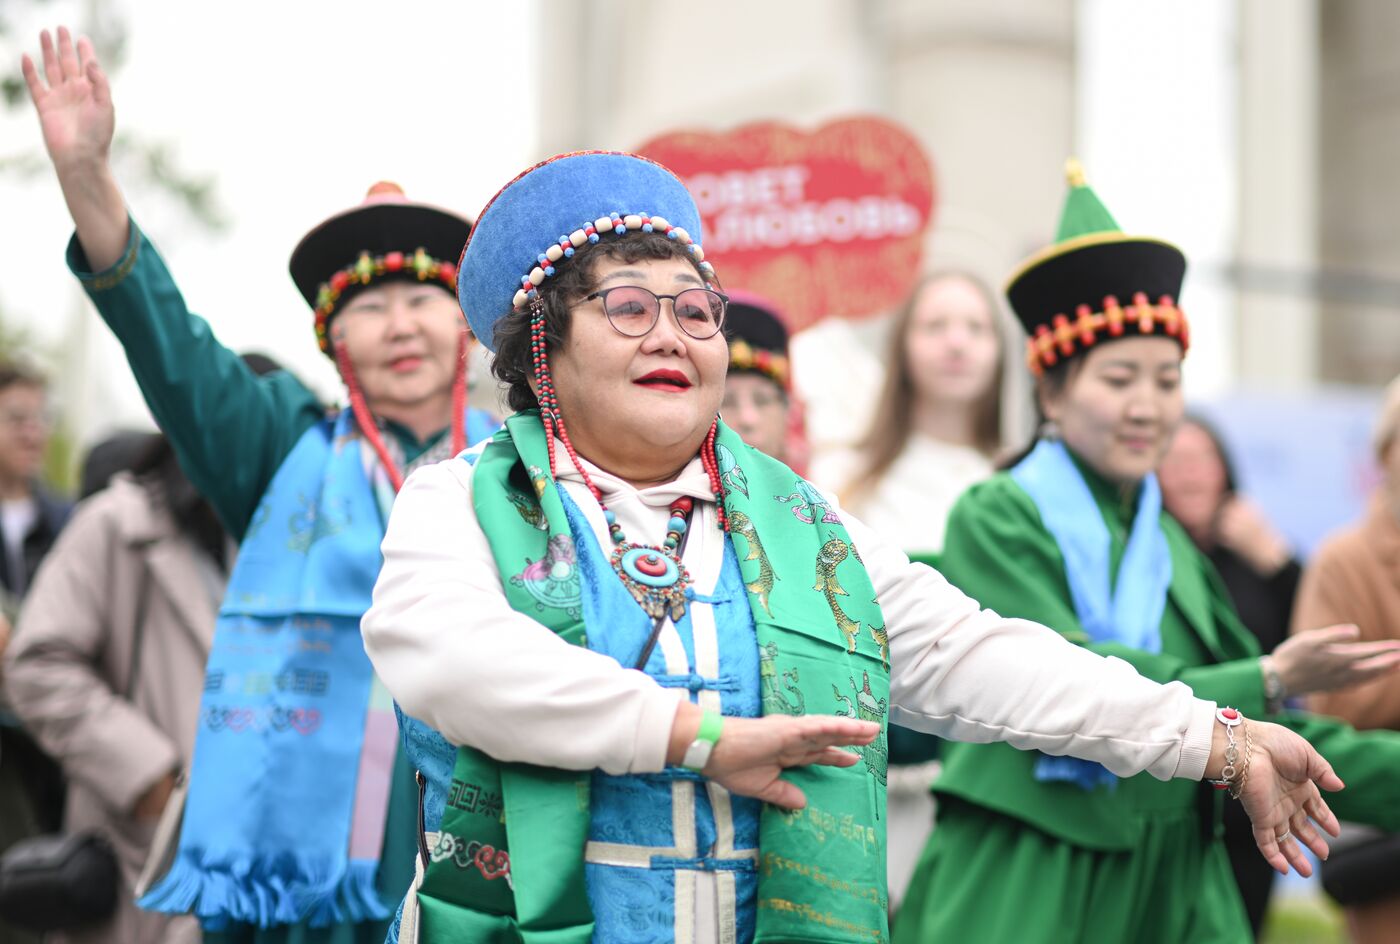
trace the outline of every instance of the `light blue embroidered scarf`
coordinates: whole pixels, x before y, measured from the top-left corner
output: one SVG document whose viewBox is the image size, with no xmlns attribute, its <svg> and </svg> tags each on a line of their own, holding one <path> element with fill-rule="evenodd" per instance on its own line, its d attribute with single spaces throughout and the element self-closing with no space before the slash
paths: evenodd
<svg viewBox="0 0 1400 944">
<path fill-rule="evenodd" d="M 394 492 L 372 451 L 364 447 L 349 410 L 309 428 L 278 469 L 248 527 L 218 620 L 209 659 L 179 845 L 171 871 L 139 902 L 144 908 L 170 913 L 195 913 L 210 930 L 236 920 L 264 927 L 308 920 L 313 926 L 388 918 L 375 887 L 397 732 L 391 705 L 364 652 L 359 627 L 381 565 L 380 545 Z M 469 442 L 489 437 L 496 426 L 486 415 L 471 409 L 466 419 Z"/>
<path fill-rule="evenodd" d="M 1161 651 L 1160 627 L 1172 574 L 1170 551 L 1160 526 L 1161 492 L 1155 475 L 1149 474 L 1142 483 L 1136 512 L 1115 583 L 1112 578 L 1110 534 L 1091 491 L 1062 441 L 1042 439 L 1025 459 L 1010 471 L 1011 478 L 1034 500 L 1044 524 L 1060 548 L 1076 614 L 1093 643 L 1115 642 L 1132 648 L 1156 653 Z M 1099 764 L 1071 758 L 1044 756 L 1036 764 L 1037 780 L 1069 780 L 1088 790 L 1099 784 L 1116 785 L 1117 778 Z"/>
</svg>

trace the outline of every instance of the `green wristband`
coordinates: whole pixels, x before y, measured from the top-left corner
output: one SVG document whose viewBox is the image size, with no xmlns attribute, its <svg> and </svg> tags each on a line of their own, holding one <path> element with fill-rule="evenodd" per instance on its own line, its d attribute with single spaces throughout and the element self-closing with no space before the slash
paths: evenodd
<svg viewBox="0 0 1400 944">
<path fill-rule="evenodd" d="M 702 771 L 708 763 L 710 755 L 721 735 L 723 726 L 723 719 L 720 714 L 711 710 L 704 710 L 694 739 L 686 751 L 680 766 L 696 772 Z"/>
<path fill-rule="evenodd" d="M 698 741 L 706 741 L 713 745 L 717 743 L 721 735 L 723 726 L 723 716 L 717 712 L 710 710 L 705 710 L 695 738 Z"/>
</svg>

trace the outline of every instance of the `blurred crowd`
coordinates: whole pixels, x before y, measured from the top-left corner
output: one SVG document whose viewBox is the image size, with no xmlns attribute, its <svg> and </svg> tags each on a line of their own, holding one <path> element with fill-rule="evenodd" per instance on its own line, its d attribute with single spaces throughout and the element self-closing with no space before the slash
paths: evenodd
<svg viewBox="0 0 1400 944">
<path fill-rule="evenodd" d="M 46 378 L 21 356 L 0 364 L 0 651 L 4 656 L 0 706 L 0 849 L 32 836 L 63 830 L 101 834 L 117 849 L 128 899 L 178 772 L 189 763 L 214 618 L 235 550 L 217 516 L 185 477 L 169 441 L 158 432 L 116 431 L 87 450 L 76 496 L 52 493 L 41 475 L 53 419 Z M 965 489 L 989 476 L 1018 445 L 1000 437 L 1002 377 L 1013 332 L 994 294 L 976 276 L 959 272 L 927 276 L 892 320 L 885 362 L 888 372 L 871 425 L 843 451 L 813 457 L 809 477 L 871 525 L 895 536 L 913 557 L 937 564 L 948 512 Z M 1380 405 L 1374 448 L 1384 476 L 1367 518 L 1338 531 L 1306 565 L 1239 485 L 1226 443 L 1201 416 L 1184 419 L 1159 469 L 1165 506 L 1215 565 L 1242 619 L 1267 654 L 1286 641 L 1290 628 L 1356 623 L 1365 639 L 1392 638 L 1400 590 L 1400 387 L 1397 382 Z M 727 382 L 723 416 L 745 439 L 778 457 L 803 451 L 782 309 L 761 297 L 732 293 L 731 344 L 738 348 Z M 936 739 L 896 728 L 890 779 L 891 893 L 896 908 L 933 822 L 932 780 L 938 770 Z M 1314 707 L 1363 727 L 1400 729 L 1400 689 L 1384 679 L 1315 698 Z M 1274 872 L 1258 856 L 1243 815 L 1227 818 L 1227 845 L 1255 929 L 1261 927 Z M 90 934 L 90 940 L 178 940 L 174 933 L 155 929 L 166 920 L 152 917 L 133 937 Z M 250 354 L 244 359 L 259 375 L 282 369 L 269 358 Z M 1376 916 L 1378 942 L 1399 910 Z M 24 941 L 24 931 L 0 929 L 0 939 Z"/>
<path fill-rule="evenodd" d="M 70 252 L 70 264 L 123 342 L 162 432 L 119 430 L 87 449 L 76 494 L 55 494 L 42 475 L 54 417 L 47 378 L 16 350 L 0 368 L 0 854 L 51 835 L 100 837 L 118 867 L 115 890 L 85 921 L 49 935 L 48 940 L 135 942 L 273 939 L 250 928 L 201 928 L 194 918 L 137 909 L 152 855 L 169 857 L 171 838 L 157 833 L 192 764 L 203 693 L 216 682 L 206 671 L 213 635 L 240 548 L 267 522 L 258 499 L 311 421 L 264 426 L 264 417 L 325 414 L 304 386 L 270 358 L 253 353 L 234 359 L 186 312 L 154 249 L 135 225 L 104 236 L 65 188 L 81 239 Z M 1023 460 L 1033 443 L 1010 441 L 1005 433 L 1007 374 L 1024 370 L 1025 337 L 999 297 L 977 273 L 936 270 L 919 281 L 889 324 L 883 381 L 868 428 L 815 437 L 806 427 L 782 302 L 726 285 L 729 361 L 721 416 L 745 441 L 804 473 L 817 489 L 794 500 L 818 502 L 826 495 L 912 558 L 940 569 L 955 552 L 944 546 L 950 518 L 970 490 Z M 1400 730 L 1400 688 L 1387 673 L 1359 683 L 1320 655 L 1322 648 L 1400 639 L 1400 389 L 1397 380 L 1379 401 L 1373 452 L 1383 474 L 1365 519 L 1347 524 L 1305 561 L 1238 481 L 1229 445 L 1201 415 L 1181 418 L 1155 471 L 1164 510 L 1213 566 L 1213 580 L 1278 676 L 1282 699 L 1366 728 Z M 346 404 L 329 410 L 378 430 L 372 446 L 401 479 L 415 467 L 456 454 L 465 443 L 405 407 L 404 379 L 438 356 L 444 364 L 432 408 L 463 415 L 456 299 L 425 277 L 362 288 L 339 316 L 395 319 L 394 358 L 384 361 L 373 342 L 324 330 L 327 285 L 350 296 L 356 255 L 334 262 L 351 265 L 349 287 L 316 258 L 318 228 L 292 261 L 316 270 L 302 290 L 317 318 L 318 340 L 342 370 Z M 907 888 L 940 864 L 925 854 L 936 814 L 932 788 L 945 747 L 931 735 L 891 728 L 889 751 L 889 892 L 896 930 Z M 1358 826 L 1344 834 L 1344 845 L 1369 850 L 1368 866 L 1335 872 L 1327 887 L 1345 903 L 1356 941 L 1392 941 L 1400 920 L 1400 849 L 1386 834 Z M 1262 928 L 1275 873 L 1258 855 L 1248 819 L 1231 805 L 1224 816 L 1224 842 L 1252 931 Z M 408 205 L 398 188 L 378 184 L 365 203 L 346 211 L 370 232 L 375 207 Z M 210 357 L 227 381 L 226 391 L 181 368 L 184 357 Z M 63 178 L 64 134 L 40 105 L 50 151 Z M 0 942 L 38 941 L 40 932 L 0 923 Z M 446 302 L 451 316 L 437 335 L 424 310 Z M 157 284 L 113 300 L 113 279 Z M 1058 435 L 1043 396 L 1038 440 Z M 808 440 L 845 440 L 844 448 L 812 455 Z M 310 542 L 335 524 L 317 519 Z M 358 938 L 383 940 L 383 925 Z M 384 257 L 379 268 L 414 264 Z M 929 907 L 913 889 L 911 909 Z M 484 439 L 468 420 L 466 439 Z M 481 417 L 486 431 L 505 417 Z"/>
</svg>

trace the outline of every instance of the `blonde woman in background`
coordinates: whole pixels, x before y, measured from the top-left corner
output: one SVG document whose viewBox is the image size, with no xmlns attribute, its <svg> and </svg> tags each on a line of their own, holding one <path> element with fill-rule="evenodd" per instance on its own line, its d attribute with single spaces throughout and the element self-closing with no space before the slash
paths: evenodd
<svg viewBox="0 0 1400 944">
<path fill-rule="evenodd" d="M 954 501 L 967 487 L 991 475 L 994 456 L 1002 446 L 1001 399 L 1003 334 L 996 302 L 988 286 L 968 272 L 949 271 L 932 274 L 921 281 L 895 319 L 885 360 L 888 369 L 869 428 L 851 449 L 820 458 L 813 466 L 813 478 L 820 484 L 838 491 L 844 506 L 895 545 L 918 558 L 930 560 L 941 550 L 945 520 Z"/>
<path fill-rule="evenodd" d="M 895 317 L 885 359 L 887 372 L 869 428 L 853 449 L 814 462 L 813 478 L 823 486 L 839 492 L 843 505 L 914 559 L 933 564 L 942 548 L 946 518 L 955 500 L 967 488 L 993 474 L 993 458 L 1003 444 L 1001 418 L 1004 338 L 996 301 L 987 285 L 970 273 L 944 270 L 923 278 Z M 892 726 L 890 736 L 888 869 L 891 910 L 896 911 L 933 823 L 934 804 L 929 788 L 936 773 L 937 738 Z"/>
</svg>

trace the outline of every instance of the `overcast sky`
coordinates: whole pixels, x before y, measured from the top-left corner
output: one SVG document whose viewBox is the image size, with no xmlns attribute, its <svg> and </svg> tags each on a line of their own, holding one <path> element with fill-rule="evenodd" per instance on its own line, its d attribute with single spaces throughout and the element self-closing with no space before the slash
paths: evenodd
<svg viewBox="0 0 1400 944">
<path fill-rule="evenodd" d="M 310 313 L 286 272 L 287 256 L 302 234 L 326 216 L 357 202 L 376 179 L 396 180 L 411 196 L 474 215 L 497 188 L 535 158 L 535 68 L 528 62 L 528 27 L 537 5 L 533 0 L 498 3 L 419 2 L 400 5 L 340 0 L 248 1 L 235 5 L 190 4 L 166 0 L 94 0 L 125 11 L 131 35 L 126 62 L 113 79 L 118 128 L 172 144 L 180 165 L 193 175 L 217 174 L 219 201 L 232 226 L 218 238 L 198 230 L 152 193 L 128 191 L 128 203 L 173 270 L 191 308 L 207 318 L 223 341 L 236 349 L 255 348 L 273 354 L 308 379 L 324 397 L 338 397 L 339 383 L 315 344 Z M 71 227 L 54 177 L 48 172 L 24 183 L 0 182 L 0 307 L 12 323 L 25 325 L 49 345 L 75 347 L 83 342 L 71 333 L 75 323 L 98 319 L 77 309 L 75 284 L 64 267 L 63 252 Z M 144 422 L 145 410 L 110 334 L 99 324 L 88 340 L 86 375 L 64 392 L 82 406 L 81 425 L 89 436 L 115 423 Z M 15 60 L 22 50 L 37 56 L 39 28 L 80 21 L 85 2 L 53 0 L 9 14 L 20 28 L 2 53 Z M 28 108 L 0 119 L 0 156 L 41 146 L 37 122 Z"/>
</svg>

